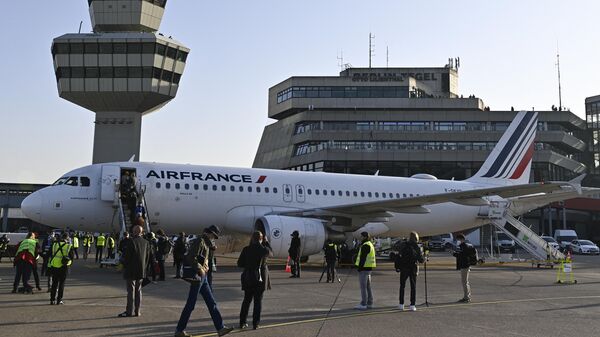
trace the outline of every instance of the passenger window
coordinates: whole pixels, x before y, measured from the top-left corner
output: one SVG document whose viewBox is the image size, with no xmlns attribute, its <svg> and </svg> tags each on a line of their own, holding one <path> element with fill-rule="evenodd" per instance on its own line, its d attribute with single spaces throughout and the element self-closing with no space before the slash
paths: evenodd
<svg viewBox="0 0 600 337">
<path fill-rule="evenodd" d="M 199 190 L 199 185 L 198 184 L 194 184 L 194 190 Z"/>
<path fill-rule="evenodd" d="M 407 196 L 404 192 L 403 197 L 404 198 L 408 197 Z"/>
<path fill-rule="evenodd" d="M 413 197 L 413 194 L 410 194 L 410 197 Z"/>
<path fill-rule="evenodd" d="M 400 198 L 400 194 L 398 193 L 396 193 L 396 198 L 400 199 L 398 198 Z"/>
<path fill-rule="evenodd" d="M 180 189 L 180 184 L 178 183 L 175 184 L 175 189 Z"/>
<path fill-rule="evenodd" d="M 338 190 L 338 196 L 342 196 L 343 194 L 341 190 Z"/>
<path fill-rule="evenodd" d="M 375 197 L 378 198 L 379 197 L 379 193 L 377 192 L 375 192 Z"/>
<path fill-rule="evenodd" d="M 233 192 L 235 192 L 235 186 L 231 185 L 230 187 L 230 191 Z"/>
<path fill-rule="evenodd" d="M 170 189 L 171 185 L 171 184 L 167 182 L 165 185 L 166 190 L 167 189 Z"/>
<path fill-rule="evenodd" d="M 217 185 L 212 185 L 212 189 L 213 191 L 217 191 Z"/>
<path fill-rule="evenodd" d="M 355 197 L 359 196 L 358 195 L 357 191 L 353 191 L 353 196 Z"/>
<path fill-rule="evenodd" d="M 248 192 L 252 192 L 252 187 L 250 186 L 248 186 L 247 189 Z"/>
<path fill-rule="evenodd" d="M 323 190 L 323 195 L 326 196 L 328 195 L 328 191 L 327 190 Z"/>
<path fill-rule="evenodd" d="M 308 195 L 312 195 L 312 190 L 311 189 L 307 189 L 307 193 Z"/>
<path fill-rule="evenodd" d="M 222 185 L 221 188 L 222 191 L 226 191 L 226 186 L 224 185 Z"/>
<path fill-rule="evenodd" d="M 239 191 L 241 192 L 245 191 L 244 190 L 243 186 L 239 186 Z"/>
<path fill-rule="evenodd" d="M 319 189 L 315 189 L 315 194 L 318 195 L 320 194 L 320 190 Z"/>
<path fill-rule="evenodd" d="M 361 191 L 360 193 L 361 197 L 364 197 L 365 195 L 364 191 Z"/>
<path fill-rule="evenodd" d="M 372 192 L 368 192 L 368 197 L 371 198 L 372 196 Z"/>
<path fill-rule="evenodd" d="M 350 191 L 346 191 L 346 196 L 349 197 L 350 195 Z"/>
<path fill-rule="evenodd" d="M 277 194 L 278 192 L 278 190 L 275 186 L 273 189 L 273 193 Z"/>
<path fill-rule="evenodd" d="M 264 190 L 265 193 L 269 193 L 269 187 L 265 187 Z"/>
<path fill-rule="evenodd" d="M 186 183 L 184 186 L 184 187 L 187 191 L 188 189 L 189 191 L 190 185 Z"/>
<path fill-rule="evenodd" d="M 261 192 L 261 188 L 260 187 L 256 187 L 256 192 L 259 193 Z"/>
<path fill-rule="evenodd" d="M 80 185 L 86 187 L 90 186 L 90 179 L 87 177 L 80 177 Z"/>
<path fill-rule="evenodd" d="M 156 188 L 159 189 L 160 189 L 161 185 L 161 183 L 159 182 L 156 183 Z"/>
<path fill-rule="evenodd" d="M 303 191 L 300 187 L 298 190 L 297 188 L 297 193 L 300 195 L 304 194 L 303 193 Z"/>
<path fill-rule="evenodd" d="M 380 195 L 382 195 L 382 198 L 386 198 L 386 193 L 384 192 Z"/>
<path fill-rule="evenodd" d="M 292 193 L 291 192 L 289 188 L 287 186 L 285 189 L 285 193 L 288 194 Z"/>
<path fill-rule="evenodd" d="M 203 190 L 207 191 L 208 189 L 208 185 L 206 184 L 203 185 Z"/>
<path fill-rule="evenodd" d="M 335 196 L 335 191 L 333 190 L 331 190 L 331 196 Z"/>
</svg>

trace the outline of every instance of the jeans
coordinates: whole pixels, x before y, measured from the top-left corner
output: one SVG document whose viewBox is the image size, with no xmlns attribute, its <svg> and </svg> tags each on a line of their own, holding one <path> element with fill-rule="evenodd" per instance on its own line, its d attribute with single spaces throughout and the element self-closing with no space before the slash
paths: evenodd
<svg viewBox="0 0 600 337">
<path fill-rule="evenodd" d="M 404 305 L 404 300 L 405 288 L 407 279 L 411 280 L 410 281 L 410 286 L 411 290 L 410 295 L 410 305 L 414 306 L 416 302 L 416 270 L 412 269 L 402 269 L 400 273 L 400 284 L 399 303 Z"/>
<path fill-rule="evenodd" d="M 175 258 L 174 256 L 174 261 L 176 272 L 176 278 L 180 278 L 182 274 L 183 259 L 181 258 Z"/>
<path fill-rule="evenodd" d="M 79 259 L 78 250 L 78 248 L 73 248 L 73 251 L 76 259 Z"/>
<path fill-rule="evenodd" d="M 471 292 L 469 280 L 469 276 L 470 268 L 462 268 L 464 269 L 460 269 L 461 273 L 461 281 L 463 288 L 464 295 L 463 299 L 471 299 Z"/>
<path fill-rule="evenodd" d="M 96 249 L 96 257 L 95 261 L 98 262 L 102 260 L 103 256 L 103 254 L 104 246 L 97 246 Z"/>
<path fill-rule="evenodd" d="M 68 272 L 68 266 L 64 266 L 60 268 L 53 268 L 51 279 L 52 279 L 51 294 L 51 300 L 61 301 L 63 297 L 65 283 Z"/>
<path fill-rule="evenodd" d="M 371 286 L 371 271 L 359 271 L 359 282 L 361 293 L 361 306 L 369 306 L 373 305 L 373 298 Z"/>
<path fill-rule="evenodd" d="M 250 290 L 246 290 L 244 296 L 240 312 L 240 325 L 245 324 L 247 319 L 250 304 L 254 299 L 253 314 L 253 326 L 257 326 L 260 322 L 260 318 L 262 306 L 262 300 L 264 292 L 264 289 L 254 289 Z"/>
<path fill-rule="evenodd" d="M 29 280 L 31 275 L 32 269 L 32 265 L 22 260 L 18 260 L 16 264 L 16 273 L 13 286 L 13 290 L 17 290 L 19 282 L 22 278 L 23 287 L 26 289 L 30 289 L 32 288 L 29 284 Z"/>
<path fill-rule="evenodd" d="M 300 271 L 301 267 L 300 262 L 300 256 L 297 257 L 293 258 L 292 259 L 293 263 L 291 266 L 291 272 L 292 276 L 300 277 Z"/>
<path fill-rule="evenodd" d="M 197 299 L 198 293 L 202 296 L 212 318 L 214 326 L 217 331 L 221 330 L 224 326 L 222 317 L 217 307 L 217 305 L 207 281 L 206 277 L 202 277 L 202 281 L 190 284 L 190 288 L 187 300 L 177 325 L 176 331 L 181 332 L 185 330 L 192 312 L 194 310 Z"/>
<path fill-rule="evenodd" d="M 126 313 L 129 315 L 135 314 L 139 314 L 141 305 L 142 297 L 142 279 L 138 280 L 126 280 L 127 292 L 127 296 Z"/>
</svg>

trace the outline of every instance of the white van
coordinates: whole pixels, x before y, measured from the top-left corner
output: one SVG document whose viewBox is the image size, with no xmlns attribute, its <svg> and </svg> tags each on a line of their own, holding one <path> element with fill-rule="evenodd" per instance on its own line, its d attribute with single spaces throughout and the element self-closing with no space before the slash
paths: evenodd
<svg viewBox="0 0 600 337">
<path fill-rule="evenodd" d="M 554 239 L 559 243 L 560 247 L 564 249 L 570 245 L 571 241 L 575 240 L 579 240 L 578 239 L 577 233 L 573 230 L 567 230 L 557 229 L 554 233 Z"/>
</svg>

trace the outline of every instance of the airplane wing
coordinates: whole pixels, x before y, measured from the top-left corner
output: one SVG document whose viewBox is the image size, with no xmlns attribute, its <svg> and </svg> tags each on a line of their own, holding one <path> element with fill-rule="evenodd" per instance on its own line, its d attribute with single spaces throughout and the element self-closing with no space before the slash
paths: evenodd
<svg viewBox="0 0 600 337">
<path fill-rule="evenodd" d="M 280 215 L 306 217 L 315 217 L 326 218 L 330 216 L 346 216 L 350 217 L 355 216 L 371 218 L 376 217 L 388 217 L 392 215 L 388 212 L 403 213 L 429 213 L 428 209 L 423 206 L 427 205 L 451 202 L 464 205 L 477 206 L 487 205 L 489 202 L 482 197 L 495 196 L 506 198 L 543 193 L 548 193 L 554 191 L 560 190 L 562 186 L 569 185 L 569 183 L 561 182 L 554 182 L 552 183 L 537 183 L 509 186 L 503 186 L 444 193 L 397 199 L 380 200 L 361 203 L 345 204 L 320 208 L 278 212 L 274 213 Z"/>
</svg>

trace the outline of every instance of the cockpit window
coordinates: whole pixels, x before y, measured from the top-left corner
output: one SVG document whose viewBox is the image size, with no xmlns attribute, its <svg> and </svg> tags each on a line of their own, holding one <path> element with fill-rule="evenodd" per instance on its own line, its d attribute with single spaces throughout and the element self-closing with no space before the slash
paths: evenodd
<svg viewBox="0 0 600 337">
<path fill-rule="evenodd" d="M 80 186 L 87 187 L 91 186 L 90 185 L 90 179 L 87 177 L 80 177 Z"/>
<path fill-rule="evenodd" d="M 63 185 L 66 182 L 68 178 L 66 177 L 62 177 L 57 180 L 57 181 L 53 183 L 53 186 Z"/>
<path fill-rule="evenodd" d="M 69 177 L 65 183 L 63 184 L 67 185 L 72 186 L 77 186 L 78 184 L 78 177 Z"/>
</svg>

